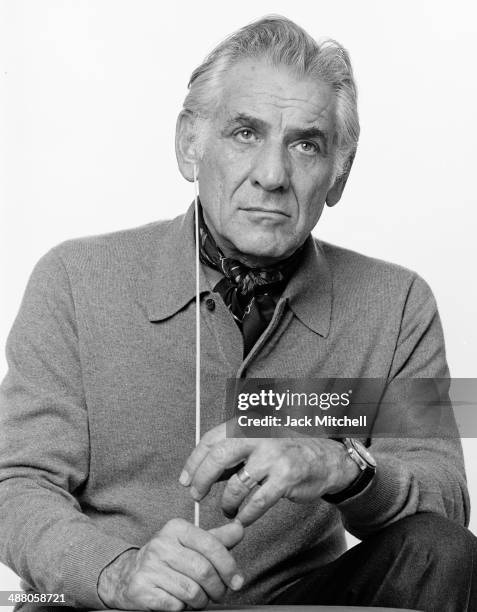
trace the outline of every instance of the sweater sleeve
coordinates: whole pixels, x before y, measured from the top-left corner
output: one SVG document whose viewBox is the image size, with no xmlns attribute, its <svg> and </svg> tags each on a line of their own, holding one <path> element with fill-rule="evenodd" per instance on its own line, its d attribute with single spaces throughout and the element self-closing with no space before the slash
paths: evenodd
<svg viewBox="0 0 477 612">
<path fill-rule="evenodd" d="M 8 372 L 0 388 L 0 558 L 38 593 L 64 593 L 67 602 L 75 607 L 104 608 L 97 594 L 97 583 L 101 570 L 124 551 L 134 546 L 120 538 L 100 531 L 82 510 L 79 501 L 81 489 L 88 478 L 89 461 L 88 414 L 83 390 L 79 346 L 75 321 L 75 312 L 68 277 L 57 250 L 53 249 L 39 261 L 30 279 L 20 308 L 7 342 Z"/>
<path fill-rule="evenodd" d="M 377 461 L 377 472 L 371 484 L 360 494 L 338 505 L 346 529 L 360 539 L 395 521 L 418 512 L 435 512 L 461 524 L 468 525 L 470 510 L 461 442 L 453 416 L 446 414 L 446 436 L 436 437 L 433 432 L 427 437 L 375 437 L 371 439 L 370 451 Z M 409 290 L 403 311 L 399 334 L 389 377 L 391 384 L 410 379 L 424 378 L 447 379 L 449 375 L 445 353 L 444 338 L 435 300 L 429 287 L 420 277 L 415 277 Z M 415 427 L 411 422 L 408 427 Z"/>
</svg>

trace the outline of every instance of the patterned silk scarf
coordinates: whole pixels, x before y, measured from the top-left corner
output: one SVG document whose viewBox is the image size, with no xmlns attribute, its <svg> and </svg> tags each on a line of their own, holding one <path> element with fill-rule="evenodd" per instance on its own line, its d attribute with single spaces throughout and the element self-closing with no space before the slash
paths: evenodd
<svg viewBox="0 0 477 612">
<path fill-rule="evenodd" d="M 260 268 L 251 268 L 236 259 L 226 257 L 217 245 L 206 225 L 203 216 L 201 207 L 199 207 L 200 257 L 201 262 L 224 273 L 224 278 L 214 287 L 214 291 L 218 292 L 229 309 L 242 332 L 244 340 L 244 356 L 246 356 L 271 321 L 278 299 L 300 261 L 302 256 L 303 246 L 288 258 L 272 266 Z"/>
</svg>

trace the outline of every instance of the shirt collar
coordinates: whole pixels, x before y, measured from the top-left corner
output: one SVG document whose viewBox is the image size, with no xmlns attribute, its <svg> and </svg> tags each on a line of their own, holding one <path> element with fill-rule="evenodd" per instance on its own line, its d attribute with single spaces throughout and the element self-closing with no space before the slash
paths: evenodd
<svg viewBox="0 0 477 612">
<path fill-rule="evenodd" d="M 173 316 L 195 298 L 195 246 L 194 223 L 194 205 L 192 204 L 184 215 L 171 220 L 160 244 L 154 245 L 153 260 L 150 267 L 151 273 L 147 303 L 147 310 L 150 321 L 161 321 Z M 299 320 L 309 328 L 324 337 L 328 336 L 331 320 L 332 298 L 332 276 L 321 245 L 310 235 L 305 244 L 302 262 L 285 289 L 283 296 L 287 298 L 290 307 Z M 201 294 L 212 290 L 201 264 L 199 275 L 199 286 Z"/>
</svg>

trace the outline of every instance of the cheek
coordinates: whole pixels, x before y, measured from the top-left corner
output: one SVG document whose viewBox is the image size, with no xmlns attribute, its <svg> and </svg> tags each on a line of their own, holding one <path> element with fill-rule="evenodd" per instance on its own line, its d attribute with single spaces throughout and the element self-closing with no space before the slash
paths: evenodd
<svg viewBox="0 0 477 612">
<path fill-rule="evenodd" d="M 306 225 L 317 221 L 321 215 L 329 188 L 332 176 L 332 169 L 327 167 L 322 169 L 313 176 L 309 177 L 311 173 L 298 173 L 295 177 L 294 183 L 295 187 L 295 192 L 299 205 L 299 212 L 300 222 Z"/>
<path fill-rule="evenodd" d="M 314 225 L 318 220 L 321 215 L 325 202 L 327 191 L 328 190 L 316 188 L 311 191 L 303 192 L 301 194 L 297 194 L 297 198 L 299 203 L 299 224 L 305 226 Z"/>
<path fill-rule="evenodd" d="M 323 210 L 323 204 L 315 202 L 308 207 L 301 211 L 299 220 L 296 227 L 297 233 L 302 236 L 305 236 L 311 232 L 316 225 L 320 218 L 321 214 Z"/>
<path fill-rule="evenodd" d="M 234 206 L 236 196 L 238 192 L 243 193 L 243 188 L 247 189 L 247 182 L 249 175 L 249 168 L 250 164 L 226 148 L 218 147 L 209 152 L 206 152 L 201 162 L 199 178 L 199 184 L 204 197 L 207 196 L 208 204 L 212 206 L 216 209 L 220 209 L 221 216 L 226 216 Z"/>
<path fill-rule="evenodd" d="M 228 224 L 228 214 L 229 210 L 227 192 L 228 194 L 226 176 L 224 176 L 223 163 L 219 163 L 217 156 L 204 155 L 199 168 L 199 191 L 202 205 L 208 218 L 208 223 L 212 225 L 216 232 L 222 234 L 225 228 Z"/>
<path fill-rule="evenodd" d="M 205 154 L 201 162 L 199 181 L 202 179 L 202 185 L 203 189 L 211 203 L 221 200 L 226 196 L 228 185 L 230 181 L 228 174 L 228 170 L 231 165 L 230 161 L 222 156 L 217 150 L 213 150 Z"/>
</svg>

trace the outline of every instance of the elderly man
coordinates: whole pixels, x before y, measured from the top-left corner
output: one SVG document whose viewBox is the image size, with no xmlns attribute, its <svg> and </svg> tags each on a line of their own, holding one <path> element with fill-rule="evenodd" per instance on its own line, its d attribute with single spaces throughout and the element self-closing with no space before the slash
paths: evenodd
<svg viewBox="0 0 477 612">
<path fill-rule="evenodd" d="M 318 438 L 230 439 L 225 434 L 224 390 L 226 378 L 376 377 L 386 379 L 448 377 L 442 332 L 433 296 L 425 283 L 413 272 L 315 240 L 310 235 L 324 208 L 338 203 L 353 161 L 359 133 L 355 86 L 347 52 L 332 40 L 319 44 L 294 23 L 282 18 L 265 18 L 242 29 L 221 43 L 195 72 L 177 126 L 177 156 L 181 174 L 191 182 L 198 175 L 200 194 L 200 307 L 202 326 L 202 440 L 194 450 L 195 354 L 194 208 L 176 219 L 118 233 L 66 242 L 44 256 L 34 271 L 8 342 L 9 371 L 2 388 L 2 441 L 0 451 L 1 558 L 21 576 L 30 591 L 62 594 L 73 607 L 167 610 L 206 607 L 211 601 L 225 604 L 306 603 L 388 605 L 440 611 L 476 610 L 477 599 L 472 586 L 475 539 L 466 529 L 469 510 L 461 448 L 457 437 L 409 439 L 373 438 L 367 451 L 359 440 Z M 346 553 L 343 525 L 364 541 Z M 193 525 L 194 500 L 200 502 L 201 526 Z"/>
</svg>

